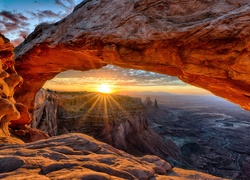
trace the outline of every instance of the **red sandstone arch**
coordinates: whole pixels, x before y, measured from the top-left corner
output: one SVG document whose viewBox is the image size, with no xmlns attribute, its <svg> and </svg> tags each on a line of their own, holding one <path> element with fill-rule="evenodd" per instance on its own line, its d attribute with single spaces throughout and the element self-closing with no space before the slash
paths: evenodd
<svg viewBox="0 0 250 180">
<path fill-rule="evenodd" d="M 250 110 L 250 22 L 250 3 L 246 0 L 240 0 L 236 2 L 228 0 L 222 2 L 218 0 L 209 1 L 199 0 L 188 1 L 178 0 L 174 1 L 166 0 L 110 0 L 85 0 L 66 18 L 54 24 L 42 24 L 35 29 L 20 46 L 15 49 L 16 59 L 16 68 L 18 72 L 25 80 L 21 90 L 17 93 L 18 101 L 30 107 L 36 93 L 48 79 L 52 78 L 57 74 L 68 69 L 87 70 L 101 67 L 107 64 L 112 64 L 123 67 L 147 70 L 178 77 L 185 82 L 208 90 L 216 95 L 238 104 L 245 109 Z"/>
</svg>

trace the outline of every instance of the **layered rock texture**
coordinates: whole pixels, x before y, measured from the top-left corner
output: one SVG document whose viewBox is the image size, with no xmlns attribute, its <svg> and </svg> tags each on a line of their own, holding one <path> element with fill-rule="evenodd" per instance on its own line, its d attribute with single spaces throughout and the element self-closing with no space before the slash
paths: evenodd
<svg viewBox="0 0 250 180">
<path fill-rule="evenodd" d="M 140 98 L 132 98 L 127 96 L 115 95 L 111 95 L 99 93 L 77 92 L 56 92 L 46 91 L 42 89 L 36 96 L 36 104 L 34 114 L 34 122 L 32 127 L 37 128 L 46 132 L 51 132 L 55 133 L 54 135 L 72 132 L 81 132 L 92 136 L 117 148 L 136 155 L 154 154 L 166 159 L 170 157 L 178 159 L 178 148 L 170 141 L 164 142 L 162 138 L 148 127 L 148 125 L 145 113 L 145 109 Z M 55 116 L 54 112 L 58 112 L 58 116 Z M 59 105 L 54 103 L 59 101 Z"/>
<path fill-rule="evenodd" d="M 20 103 L 16 103 L 15 99 L 13 97 L 15 90 L 19 88 L 23 81 L 21 76 L 19 76 L 15 70 L 14 64 L 14 60 L 13 45 L 8 42 L 10 41 L 0 34 L 0 144 L 5 143 L 14 144 L 19 143 L 23 144 L 23 140 L 27 142 L 36 141 L 40 139 L 49 138 L 46 134 L 38 130 L 35 130 L 24 125 L 31 123 L 31 119 L 27 109 L 24 105 Z M 22 140 L 18 139 L 13 135 L 19 136 Z M 10 130 L 9 125 L 11 128 Z"/>
<path fill-rule="evenodd" d="M 109 145 L 99 142 L 88 136 L 81 134 L 70 134 L 36 142 L 24 144 L 24 142 L 15 138 L 10 137 L 8 126 L 11 122 L 12 129 L 11 132 L 22 137 L 27 140 L 32 141 L 36 141 L 42 138 L 48 138 L 45 134 L 24 125 L 30 122 L 30 117 L 26 107 L 24 105 L 16 103 L 13 97 L 16 88 L 22 82 L 22 78 L 17 74 L 14 68 L 13 53 L 13 47 L 9 42 L 9 40 L 0 35 L 0 96 L 0 179 L 94 179 L 98 180 L 109 179 L 166 179 L 180 178 L 191 179 L 196 176 L 200 179 L 214 179 L 218 180 L 222 179 L 202 173 L 177 169 L 171 170 L 171 165 L 167 162 L 155 156 L 145 156 L 138 158 L 116 149 Z M 42 107 L 42 102 L 35 107 Z M 51 96 L 45 96 L 50 100 Z M 43 92 L 39 94 L 45 95 Z M 51 105 L 49 102 L 47 105 Z"/>
<path fill-rule="evenodd" d="M 22 75 L 25 81 L 22 89 L 18 95 L 18 101 L 31 107 L 30 99 L 34 99 L 36 93 L 48 79 L 52 78 L 57 74 L 68 69 L 85 70 L 99 68 L 107 64 L 112 64 L 129 68 L 142 69 L 175 76 L 188 83 L 208 90 L 215 94 L 240 105 L 246 109 L 250 110 L 250 83 L 249 78 L 250 66 L 249 49 L 250 27 L 250 2 L 246 0 L 227 0 L 223 1 L 217 0 L 206 1 L 198 0 L 185 1 L 181 0 L 145 0 L 85 0 L 77 6 L 69 16 L 54 24 L 48 24 L 44 23 L 38 26 L 33 33 L 29 35 L 25 41 L 15 49 L 18 73 Z"/>
<path fill-rule="evenodd" d="M 58 129 L 58 112 L 59 98 L 54 92 L 50 91 L 50 92 L 43 89 L 40 89 L 36 96 L 33 114 L 33 120 L 30 127 L 34 128 L 39 129 L 47 133 L 48 135 L 53 136 L 57 135 Z"/>
<path fill-rule="evenodd" d="M 16 73 L 14 66 L 14 60 L 13 45 L 8 42 L 10 41 L 0 34 L 0 137 L 10 137 L 8 126 L 11 120 L 13 122 L 11 123 L 22 124 L 23 121 L 25 124 L 29 123 L 30 119 L 28 117 L 25 122 L 19 117 L 21 117 L 20 112 L 24 115 L 27 110 L 22 104 L 18 103 L 16 103 L 15 99 L 13 97 L 15 90 L 22 82 L 22 78 Z"/>
<path fill-rule="evenodd" d="M 175 168 L 171 171 L 171 165 L 167 162 L 155 156 L 151 156 L 135 157 L 122 151 L 118 150 L 111 146 L 97 141 L 91 137 L 81 134 L 69 134 L 61 136 L 55 137 L 48 140 L 43 140 L 33 143 L 28 143 L 24 145 L 0 145 L 0 179 L 45 179 L 88 179 L 103 180 L 116 179 L 114 180 L 125 179 L 129 180 L 140 179 L 179 180 L 181 179 L 222 180 L 222 178 L 218 178 L 207 174 Z"/>
</svg>

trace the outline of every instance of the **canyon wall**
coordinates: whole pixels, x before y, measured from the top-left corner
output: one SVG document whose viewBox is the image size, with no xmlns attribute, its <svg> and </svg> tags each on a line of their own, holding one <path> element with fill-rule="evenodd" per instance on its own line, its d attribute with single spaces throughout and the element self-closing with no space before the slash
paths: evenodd
<svg viewBox="0 0 250 180">
<path fill-rule="evenodd" d="M 85 0 L 77 6 L 69 16 L 53 24 L 41 24 L 28 36 L 24 42 L 15 49 L 17 68 L 18 72 L 25 80 L 22 88 L 17 95 L 18 101 L 23 103 L 32 109 L 33 104 L 29 99 L 34 99 L 35 95 L 45 82 L 47 80 L 53 78 L 56 74 L 69 69 L 84 70 L 99 68 L 107 64 L 111 64 L 127 68 L 141 69 L 179 77 L 182 81 L 208 90 L 216 95 L 238 104 L 243 108 L 250 110 L 250 83 L 249 79 L 250 65 L 249 47 L 250 37 L 250 2 L 246 0 L 235 1 L 231 0 L 213 0 L 209 1 L 199 0 L 184 1 L 180 0 L 173 1 L 169 0 L 93 0 Z"/>
<path fill-rule="evenodd" d="M 207 120 L 196 120 L 184 110 L 177 113 L 186 118 L 182 121 L 172 112 L 162 106 L 156 106 L 157 100 L 154 101 L 149 97 L 142 103 L 140 98 L 133 98 L 125 96 L 111 96 L 118 104 L 112 103 L 112 109 L 110 106 L 111 98 L 106 98 L 110 95 L 105 95 L 105 97 L 97 96 L 97 93 L 94 94 L 85 92 L 74 93 L 66 92 L 56 93 L 58 92 L 40 90 L 35 99 L 40 101 L 39 103 L 45 106 L 37 106 L 35 111 L 43 112 L 38 108 L 47 109 L 46 106 L 57 109 L 49 112 L 58 111 L 58 116 L 59 120 L 54 121 L 54 117 L 46 113 L 46 121 L 52 117 L 51 121 L 54 122 L 58 121 L 58 130 L 59 134 L 65 134 L 75 132 L 81 132 L 90 135 L 119 149 L 125 150 L 128 153 L 141 156 L 147 154 L 155 154 L 179 167 L 189 168 L 224 177 L 236 179 L 240 178 L 246 179 L 249 173 L 244 169 L 248 169 L 247 160 L 247 144 L 248 140 L 246 135 L 245 144 L 241 141 L 240 144 L 233 145 L 233 141 L 240 137 L 245 137 L 243 131 L 242 134 L 236 133 L 237 129 L 231 130 L 231 133 L 224 129 L 220 129 L 221 137 L 218 137 L 217 130 L 211 123 L 214 119 L 208 115 Z M 50 97 L 59 99 L 60 107 L 52 107 L 46 98 Z M 237 154 L 233 149 L 241 145 L 241 152 Z M 224 147 L 227 142 L 232 142 L 231 145 L 227 144 L 226 145 L 232 147 L 228 149 Z M 52 126 L 46 126 L 46 132 L 49 132 Z M 203 134 L 206 128 L 214 130 Z M 208 123 L 202 127 L 200 122 Z M 169 140 L 174 135 L 174 142 Z M 105 111 L 105 98 L 107 111 Z M 236 136 L 231 138 L 232 133 Z M 157 134 L 154 132 L 160 133 L 161 137 Z M 40 103 L 42 99 L 45 103 Z M 49 101 L 54 103 L 54 100 Z"/>
<path fill-rule="evenodd" d="M 36 96 L 32 123 L 30 127 L 39 129 L 47 133 L 51 136 L 59 135 L 74 132 L 79 132 L 90 135 L 117 148 L 124 150 L 135 155 L 155 154 L 166 159 L 170 156 L 178 160 L 179 151 L 171 141 L 165 141 L 149 128 L 146 116 L 146 107 L 151 108 L 159 108 L 154 106 L 153 106 L 150 98 L 147 98 L 147 102 L 146 106 L 141 101 L 141 98 L 133 98 L 128 96 L 116 95 L 111 95 L 99 93 L 79 92 L 56 92 L 49 90 L 40 89 Z M 152 105 L 148 107 L 148 103 Z"/>
<path fill-rule="evenodd" d="M 140 98 L 133 98 L 126 96 L 102 94 L 103 93 L 74 92 L 54 92 L 41 89 L 36 96 L 35 107 L 32 125 L 32 127 L 37 128 L 46 132 L 50 135 L 58 135 L 67 133 L 78 132 L 90 135 L 117 148 L 136 155 L 154 154 L 166 159 L 171 157 L 178 160 L 178 150 L 172 142 L 164 142 L 161 137 L 148 127 L 147 120 L 145 116 L 145 109 Z"/>
</svg>

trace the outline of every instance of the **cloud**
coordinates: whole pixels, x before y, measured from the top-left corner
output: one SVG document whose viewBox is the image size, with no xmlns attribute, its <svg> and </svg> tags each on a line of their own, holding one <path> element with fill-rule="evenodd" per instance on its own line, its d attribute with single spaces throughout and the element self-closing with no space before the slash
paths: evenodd
<svg viewBox="0 0 250 180">
<path fill-rule="evenodd" d="M 65 16 L 72 12 L 74 8 L 76 5 L 76 4 L 75 0 L 55 0 L 55 4 L 66 11 L 65 12 L 63 15 Z"/>
<path fill-rule="evenodd" d="M 23 38 L 24 39 L 28 36 L 29 32 L 30 31 L 20 31 L 18 36 Z"/>
<path fill-rule="evenodd" d="M 1 11 L 0 14 L 0 24 L 1 28 L 0 32 L 4 34 L 7 33 L 13 32 L 17 30 L 21 30 L 25 29 L 29 26 L 28 19 L 27 17 L 20 13 L 13 13 L 9 11 Z"/>
<path fill-rule="evenodd" d="M 0 17 L 1 17 L 6 20 L 13 21 L 11 22 L 19 23 L 23 21 L 27 21 L 29 19 L 20 13 L 17 13 L 15 14 L 9 11 L 1 11 L 0 13 Z"/>
<path fill-rule="evenodd" d="M 30 11 L 26 11 L 34 18 L 40 19 L 38 20 L 40 21 L 44 21 L 44 19 L 49 18 L 58 20 L 63 18 L 73 11 L 74 8 L 76 4 L 74 0 L 55 0 L 55 5 L 56 5 L 63 10 L 59 12 L 55 12 L 50 10 L 44 10 Z"/>
<path fill-rule="evenodd" d="M 14 40 L 11 40 L 11 43 L 15 46 L 16 46 L 22 42 L 29 32 L 29 26 L 30 24 L 28 22 L 29 19 L 27 17 L 20 13 L 13 13 L 9 11 L 5 11 L 5 10 L 0 12 L 0 33 L 5 34 L 3 35 L 10 34 L 18 34 Z"/>
<path fill-rule="evenodd" d="M 103 82 L 108 83 L 113 85 L 128 86 L 160 86 L 164 85 L 168 86 L 181 85 L 181 86 L 186 85 L 176 77 L 164 75 L 152 72 L 140 70 L 130 69 L 121 68 L 116 66 L 110 65 L 109 65 L 105 67 L 97 70 L 93 70 L 81 72 L 82 71 L 68 71 L 61 73 L 51 80 L 52 83 L 65 84 L 97 84 L 101 82 Z"/>
<path fill-rule="evenodd" d="M 50 10 L 36 10 L 38 11 L 34 12 L 29 11 L 27 12 L 33 16 L 33 18 L 39 18 L 37 19 L 41 20 L 45 18 L 61 18 L 62 15 L 60 13 L 56 13 Z"/>
<path fill-rule="evenodd" d="M 55 0 L 55 4 L 61 7 L 62 8 L 66 9 L 70 9 L 74 8 L 76 4 L 74 0 Z"/>
<path fill-rule="evenodd" d="M 42 5 L 40 8 L 40 4 L 46 5 L 43 2 L 39 0 L 34 0 L 29 3 L 33 5 L 37 5 L 35 9 L 37 10 L 27 10 L 31 6 L 27 6 L 27 9 L 15 9 L 11 9 L 11 11 L 4 10 L 0 11 L 0 33 L 4 34 L 7 37 L 12 40 L 11 42 L 15 45 L 24 40 L 28 34 L 32 31 L 35 25 L 44 22 L 54 23 L 54 22 L 59 20 L 65 17 L 70 13 L 72 12 L 76 4 L 77 0 L 52 0 L 52 4 L 54 1 L 54 5 L 50 6 L 45 5 L 47 8 L 46 10 Z M 20 12 L 20 11 L 25 11 L 21 13 Z"/>
<path fill-rule="evenodd" d="M 55 0 L 55 4 L 65 9 L 68 9 L 68 6 L 65 5 L 62 1 L 63 0 Z"/>
<path fill-rule="evenodd" d="M 14 44 L 12 45 L 16 47 L 17 46 L 24 41 L 24 38 L 17 38 L 11 41 L 11 43 Z"/>
</svg>

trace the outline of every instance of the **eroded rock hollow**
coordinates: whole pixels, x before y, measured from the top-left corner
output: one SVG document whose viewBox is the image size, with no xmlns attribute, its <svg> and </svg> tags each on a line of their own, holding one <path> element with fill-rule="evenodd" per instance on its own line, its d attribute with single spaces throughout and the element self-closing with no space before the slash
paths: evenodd
<svg viewBox="0 0 250 180">
<path fill-rule="evenodd" d="M 16 103 L 15 99 L 13 97 L 15 90 L 22 82 L 22 78 L 16 73 L 14 66 L 14 59 L 13 61 L 14 55 L 13 50 L 14 48 L 12 44 L 10 44 L 9 40 L 0 34 L 0 137 L 9 137 L 10 135 L 8 128 L 8 127 L 11 122 L 17 124 L 28 124 L 30 120 L 30 117 L 26 118 L 26 122 L 22 121 L 21 115 L 25 114 L 25 109 L 27 113 L 27 109 L 22 104 L 18 103 Z"/>
<path fill-rule="evenodd" d="M 112 64 L 123 67 L 147 70 L 179 77 L 182 81 L 208 90 L 215 94 L 238 104 L 245 109 L 250 110 L 250 57 L 249 53 L 250 45 L 250 3 L 246 0 L 233 1 L 229 0 L 222 1 L 216 0 L 209 1 L 201 0 L 184 1 L 180 0 L 175 1 L 167 0 L 150 0 L 146 1 L 140 0 L 85 0 L 77 6 L 69 16 L 54 24 L 43 23 L 35 29 L 33 33 L 29 35 L 25 41 L 15 49 L 16 57 L 16 68 L 24 79 L 23 89 L 17 95 L 19 101 L 30 107 L 35 96 L 46 80 L 53 78 L 57 74 L 68 69 L 85 70 L 99 68 L 107 64 Z"/>
</svg>

